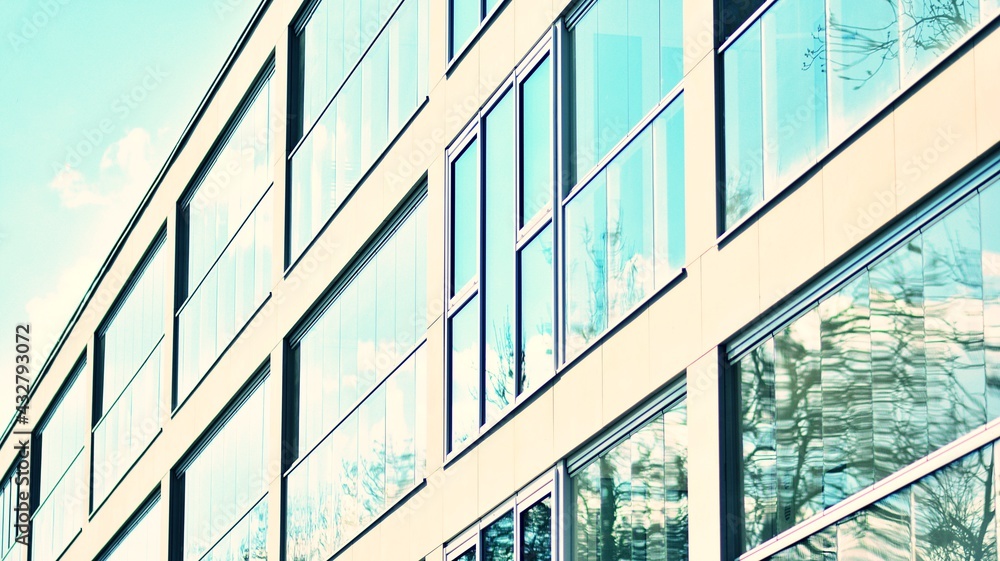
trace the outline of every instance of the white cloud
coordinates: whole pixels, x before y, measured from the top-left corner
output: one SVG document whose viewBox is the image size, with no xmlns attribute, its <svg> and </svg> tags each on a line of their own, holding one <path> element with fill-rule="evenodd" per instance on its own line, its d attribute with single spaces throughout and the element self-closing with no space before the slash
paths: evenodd
<svg viewBox="0 0 1000 561">
<path fill-rule="evenodd" d="M 81 206 L 106 204 L 106 198 L 100 194 L 95 186 L 87 182 L 84 176 L 79 170 L 67 166 L 56 173 L 50 184 L 51 188 L 59 194 L 62 204 L 68 208 L 76 208 Z"/>
</svg>

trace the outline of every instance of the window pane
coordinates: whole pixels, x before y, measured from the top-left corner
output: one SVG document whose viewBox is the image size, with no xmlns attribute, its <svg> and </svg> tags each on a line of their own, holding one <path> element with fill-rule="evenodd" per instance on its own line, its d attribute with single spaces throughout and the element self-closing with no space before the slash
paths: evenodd
<svg viewBox="0 0 1000 561">
<path fill-rule="evenodd" d="M 547 497 L 521 514 L 521 550 L 520 561 L 552 561 L 552 513 L 551 498 Z"/>
<path fill-rule="evenodd" d="M 520 258 L 521 271 L 520 330 L 520 392 L 538 387 L 554 374 L 553 339 L 554 311 L 553 300 L 554 274 L 552 236 L 552 227 L 550 224 L 522 250 Z"/>
<path fill-rule="evenodd" d="M 326 3 L 322 3 L 310 18 L 309 22 L 300 37 L 302 58 L 302 82 L 303 86 L 302 119 L 304 130 L 308 130 L 309 126 L 316 120 L 329 98 L 327 94 L 327 62 L 326 55 L 328 51 L 327 16 Z"/>
<path fill-rule="evenodd" d="M 597 59 L 598 55 L 598 18 L 589 14 L 577 24 L 572 33 L 573 71 L 575 78 L 574 104 L 575 108 L 573 132 L 574 149 L 571 155 L 571 167 L 575 173 L 573 183 L 580 180 L 597 162 L 600 157 L 598 143 L 599 134 L 597 85 L 598 75 Z"/>
<path fill-rule="evenodd" d="M 660 98 L 666 96 L 680 81 L 683 75 L 683 0 L 659 0 L 660 32 L 659 45 L 660 77 Z M 641 8 L 638 12 L 642 14 Z"/>
<path fill-rule="evenodd" d="M 483 554 L 482 561 L 514 561 L 514 512 L 509 512 L 490 524 L 482 533 Z"/>
<path fill-rule="evenodd" d="M 479 195 L 478 140 L 473 140 L 452 165 L 453 180 L 452 184 L 453 220 L 452 245 L 452 293 L 453 295 L 475 276 L 476 272 L 478 249 L 478 203 Z"/>
<path fill-rule="evenodd" d="M 479 337 L 479 301 L 477 295 L 451 319 L 451 365 L 449 394 L 451 399 L 450 418 L 451 433 L 450 442 L 453 450 L 478 433 L 480 422 L 480 383 L 479 374 L 480 366 L 478 341 Z"/>
<path fill-rule="evenodd" d="M 928 440 L 930 449 L 938 449 L 986 423 L 985 362 L 983 343 L 983 289 L 982 278 L 979 199 L 975 197 L 952 212 L 941 221 L 926 229 L 923 234 L 925 330 L 927 369 Z"/>
<path fill-rule="evenodd" d="M 783 188 L 787 182 L 815 160 L 827 145 L 826 115 L 827 111 L 825 60 L 825 17 L 824 0 L 802 0 L 795 2 L 778 2 L 762 17 L 763 33 L 763 73 L 765 111 L 764 130 L 765 146 L 775 146 L 774 151 L 765 153 L 765 195 L 769 196 Z"/>
<path fill-rule="evenodd" d="M 552 200 L 553 164 L 554 160 L 553 141 L 553 115 L 552 78 L 550 58 L 546 59 L 538 65 L 521 87 L 522 100 L 521 133 L 521 177 L 522 181 L 521 204 L 521 225 L 527 223 Z"/>
<path fill-rule="evenodd" d="M 987 369 L 987 395 L 988 419 L 992 420 L 1000 416 L 1000 222 L 994 218 L 1000 215 L 1000 189 L 995 185 L 981 192 L 981 221 L 983 252 L 982 256 L 983 266 L 984 296 L 985 354 Z"/>
<path fill-rule="evenodd" d="M 418 429 L 416 423 L 416 383 L 414 360 L 410 359 L 392 376 L 386 386 L 386 506 L 391 505 L 413 486 L 417 483 L 416 456 L 416 435 Z"/>
<path fill-rule="evenodd" d="M 832 141 L 840 141 L 875 110 L 899 88 L 899 31 L 896 4 L 885 2 L 867 2 L 863 0 L 830 0 L 828 29 L 830 37 L 828 59 L 830 74 L 830 132 Z"/>
<path fill-rule="evenodd" d="M 820 304 L 822 359 L 822 417 L 824 460 L 824 507 L 830 507 L 874 482 L 874 466 L 872 459 L 874 454 L 871 364 L 871 333 L 869 304 L 870 290 L 868 275 L 864 274 L 837 293 Z"/>
<path fill-rule="evenodd" d="M 378 263 L 377 276 L 377 310 L 376 369 L 378 379 L 382 379 L 395 364 L 395 314 L 396 308 L 395 295 L 395 283 L 397 274 L 395 270 L 396 250 L 396 238 L 391 236 L 379 250 L 377 258 Z"/>
<path fill-rule="evenodd" d="M 875 480 L 882 479 L 927 453 L 927 388 L 923 333 L 924 320 L 923 307 L 923 281 L 921 249 L 918 240 L 896 250 L 881 262 L 870 268 L 871 298 L 873 397 L 875 460 Z"/>
<path fill-rule="evenodd" d="M 777 512 L 777 500 L 776 433 L 774 341 L 770 339 L 741 360 L 739 364 L 741 391 L 741 424 L 745 550 L 750 550 L 776 534 Z"/>
<path fill-rule="evenodd" d="M 628 61 L 628 51 L 629 43 L 636 39 L 629 35 L 628 24 L 628 0 L 602 0 L 596 5 L 597 29 L 597 104 L 598 159 L 604 156 L 627 132 L 631 126 L 628 102 L 628 64 L 622 61 Z M 593 8 L 590 17 L 595 17 Z"/>
<path fill-rule="evenodd" d="M 734 43 L 724 53 L 724 90 L 725 164 L 725 215 L 726 229 L 730 228 L 764 199 L 763 176 L 763 109 L 761 23 L 755 23 Z"/>
<path fill-rule="evenodd" d="M 509 91 L 490 112 L 485 119 L 485 227 L 485 277 L 482 283 L 482 293 L 485 298 L 485 323 L 486 417 L 488 421 L 497 418 L 501 410 L 514 401 L 515 386 L 514 294 L 514 248 L 516 227 L 514 209 L 514 131 L 513 94 Z"/>
<path fill-rule="evenodd" d="M 476 561 L 475 547 L 455 559 L 454 561 Z"/>
<path fill-rule="evenodd" d="M 609 274 L 608 287 L 609 321 L 613 323 L 620 319 L 645 297 L 652 293 L 653 283 L 653 146 L 651 130 L 647 129 L 614 158 L 606 170 L 608 203 L 608 224 Z"/>
<path fill-rule="evenodd" d="M 625 440 L 600 456 L 584 469 L 572 475 L 572 486 L 576 499 L 576 519 L 572 547 L 578 561 L 606 561 L 660 559 L 675 561 L 688 560 L 687 505 L 687 450 L 686 409 L 683 402 L 672 406 Z M 526 559 L 549 559 L 551 554 L 550 527 L 550 505 L 547 499 L 524 513 L 522 549 Z"/>
<path fill-rule="evenodd" d="M 567 326 L 566 341 L 567 353 L 583 348 L 607 328 L 607 302 L 606 289 L 607 281 L 606 260 L 608 237 L 606 177 L 602 172 L 566 206 L 567 266 L 566 277 Z"/>
<path fill-rule="evenodd" d="M 365 526 L 384 510 L 385 502 L 385 435 L 386 403 L 385 386 L 383 385 L 373 392 L 362 404 L 359 410 L 360 431 L 359 438 L 359 453 L 361 525 Z"/>
<path fill-rule="evenodd" d="M 876 559 L 883 561 L 910 561 L 911 539 L 911 503 L 909 489 L 905 489 L 882 500 L 838 525 L 838 554 L 840 559 Z"/>
<path fill-rule="evenodd" d="M 684 104 L 682 96 L 672 103 L 652 124 L 653 146 L 653 169 L 655 250 L 656 260 L 654 269 L 656 286 L 661 286 L 676 274 L 686 263 L 686 237 L 684 119 Z"/>
<path fill-rule="evenodd" d="M 962 0 L 951 2 L 939 0 L 900 0 L 900 26 L 903 31 L 903 50 L 901 54 L 903 74 L 905 79 L 914 78 L 935 62 L 940 56 L 968 34 L 979 22 L 979 2 L 975 0 Z"/>
<path fill-rule="evenodd" d="M 471 37 L 479 25 L 480 19 L 480 4 L 482 0 L 450 0 L 451 10 L 451 35 L 450 58 L 454 57 L 462 47 Z"/>
<path fill-rule="evenodd" d="M 776 425 L 776 455 L 778 482 L 778 533 L 821 511 L 823 507 L 822 486 L 823 469 L 822 392 L 820 361 L 820 323 L 818 311 L 813 310 L 775 336 L 775 388 L 777 420 Z"/>
</svg>

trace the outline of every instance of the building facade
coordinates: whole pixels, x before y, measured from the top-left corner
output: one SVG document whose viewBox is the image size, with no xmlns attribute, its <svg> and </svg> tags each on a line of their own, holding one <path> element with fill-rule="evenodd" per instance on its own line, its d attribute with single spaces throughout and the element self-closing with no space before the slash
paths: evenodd
<svg viewBox="0 0 1000 561">
<path fill-rule="evenodd" d="M 1000 438 L 1000 2 L 993 0 L 866 2 L 855 0 L 263 0 L 46 363 L 29 365 L 28 428 L 12 419 L 0 448 L 0 559 L 521 561 L 911 559 L 998 560 L 996 440 Z M 30 518 L 30 548 L 19 544 Z M 30 453 L 16 448 L 30 430 Z"/>
</svg>

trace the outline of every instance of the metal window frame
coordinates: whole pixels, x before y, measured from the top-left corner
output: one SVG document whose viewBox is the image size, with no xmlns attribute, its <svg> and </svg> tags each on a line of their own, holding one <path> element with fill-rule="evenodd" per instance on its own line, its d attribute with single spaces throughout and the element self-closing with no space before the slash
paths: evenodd
<svg viewBox="0 0 1000 561">
<path fill-rule="evenodd" d="M 447 542 L 443 550 L 445 561 L 455 561 L 470 551 L 475 550 L 475 561 L 481 561 L 483 554 L 483 533 L 491 525 L 505 515 L 512 514 L 514 541 L 512 545 L 514 553 L 513 561 L 522 561 L 522 514 L 549 497 L 551 506 L 551 559 L 561 559 L 558 555 L 562 548 L 561 538 L 564 526 L 564 514 L 559 505 L 564 504 L 566 492 L 560 466 L 551 468 L 513 495 L 507 498 L 487 514 Z"/>
<path fill-rule="evenodd" d="M 843 259 L 821 272 L 819 276 L 736 334 L 719 349 L 722 411 L 721 436 L 723 457 L 741 458 L 740 420 L 727 412 L 738 410 L 740 397 L 739 384 L 735 377 L 738 362 L 770 338 L 886 258 L 891 253 L 941 220 L 961 205 L 990 188 L 1000 188 L 1000 151 L 993 149 L 968 171 L 951 180 L 916 208 L 900 216 L 863 241 Z M 735 526 L 727 531 L 723 549 L 742 561 L 760 561 L 847 517 L 990 442 L 1000 440 L 1000 419 L 996 419 L 847 498 L 817 515 L 796 524 L 743 554 L 743 506 L 739 499 L 742 495 L 742 461 L 734 462 L 725 472 L 721 483 L 724 496 L 730 497 L 724 506 L 723 520 L 738 520 Z"/>
<path fill-rule="evenodd" d="M 271 374 L 270 356 L 254 372 L 249 379 L 235 394 L 207 426 L 170 471 L 171 487 L 169 506 L 170 530 L 168 539 L 169 561 L 183 561 L 184 550 L 185 498 L 186 472 L 248 401 L 260 388 L 265 390 Z M 269 489 L 265 488 L 263 492 L 246 511 L 234 520 L 227 530 L 220 535 L 209 547 L 208 551 L 223 538 L 262 500 L 268 496 Z M 265 448 L 262 453 L 269 453 Z"/>
<path fill-rule="evenodd" d="M 443 440 L 446 463 L 456 459 L 473 446 L 486 434 L 509 417 L 513 411 L 532 398 L 544 385 L 521 392 L 520 369 L 515 367 L 515 397 L 494 420 L 487 422 L 485 400 L 483 396 L 485 384 L 485 299 L 477 300 L 478 314 L 477 350 L 479 355 L 479 410 L 478 431 L 465 442 L 453 448 L 452 441 L 451 346 L 453 341 L 451 323 L 455 316 L 481 294 L 485 272 L 485 197 L 486 181 L 485 168 L 486 150 L 485 139 L 488 117 L 500 102 L 512 94 L 512 135 L 514 162 L 513 209 L 514 236 L 511 242 L 513 263 L 514 307 L 513 329 L 515 365 L 519 365 L 520 347 L 520 252 L 548 226 L 557 223 L 555 198 L 559 188 L 561 175 L 558 156 L 561 152 L 559 67 L 560 51 L 559 26 L 553 24 L 496 89 L 459 134 L 446 149 L 445 206 L 445 285 L 443 299 L 445 303 L 444 388 L 445 419 Z M 522 173 L 522 86 L 546 60 L 550 62 L 553 139 L 552 200 L 522 227 L 521 223 Z M 466 154 L 472 141 L 477 141 L 476 273 L 464 287 L 453 287 L 455 210 L 454 200 L 455 188 L 454 173 L 455 161 Z M 554 351 L 559 348 L 558 277 L 558 253 L 553 254 L 553 339 Z M 557 251 L 559 236 L 553 227 L 553 252 Z M 554 352 L 552 380 L 556 375 L 558 352 Z"/>
<path fill-rule="evenodd" d="M 487 0 L 479 0 L 479 22 L 476 28 L 469 37 L 465 39 L 461 45 L 455 45 L 454 28 L 454 12 L 453 5 L 456 0 L 445 0 L 446 20 L 445 76 L 450 76 L 455 67 L 460 63 L 467 53 L 483 34 L 509 2 L 509 0 L 499 0 L 493 8 L 487 8 Z"/>
</svg>

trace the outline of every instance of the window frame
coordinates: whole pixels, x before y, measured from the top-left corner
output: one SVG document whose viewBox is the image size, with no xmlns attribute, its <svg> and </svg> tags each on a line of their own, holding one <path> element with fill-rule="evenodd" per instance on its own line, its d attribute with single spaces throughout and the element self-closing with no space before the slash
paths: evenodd
<svg viewBox="0 0 1000 561">
<path fill-rule="evenodd" d="M 941 69 L 952 64 L 970 45 L 978 41 L 1000 18 L 1000 10 L 988 15 L 980 10 L 980 21 L 950 47 L 942 52 L 925 68 L 905 77 L 899 75 L 899 86 L 894 93 L 872 107 L 856 124 L 846 128 L 836 137 L 829 128 L 830 113 L 829 98 L 823 118 L 828 124 L 826 147 L 817 151 L 816 157 L 799 171 L 778 182 L 769 189 L 764 185 L 762 199 L 751 207 L 746 213 L 727 227 L 726 222 L 726 202 L 725 167 L 726 163 L 725 134 L 724 58 L 726 53 L 752 27 L 762 21 L 763 16 L 776 4 L 793 0 L 766 0 L 726 37 L 715 51 L 717 72 L 715 107 L 717 139 L 716 145 L 717 161 L 717 175 L 720 179 L 717 190 L 716 245 L 722 245 L 738 235 L 805 182 L 817 169 L 821 169 L 844 147 L 863 134 L 872 123 L 879 121 L 891 111 L 901 101 L 913 94 Z M 829 21 L 829 0 L 825 0 L 826 21 Z M 899 40 L 901 47 L 904 39 L 900 35 Z M 761 170 L 765 168 L 761 157 Z M 765 138 L 763 144 L 768 145 Z"/>
<path fill-rule="evenodd" d="M 443 442 L 446 463 L 455 460 L 508 418 L 538 392 L 548 386 L 558 376 L 560 337 L 559 277 L 560 232 L 555 199 L 561 188 L 562 129 L 561 106 L 561 69 L 559 63 L 562 56 L 558 25 L 553 25 L 475 113 L 471 120 L 446 149 L 444 262 L 445 266 L 444 309 L 445 330 L 444 359 L 445 384 L 444 391 L 445 416 Z M 485 274 L 485 206 L 486 174 L 485 170 L 487 117 L 508 95 L 512 95 L 513 195 L 511 221 L 515 234 L 511 242 L 513 301 L 514 308 L 511 327 L 514 349 L 514 397 L 493 421 L 487 419 L 483 389 L 485 385 L 485 298 L 480 298 Z M 552 301 L 553 305 L 553 370 L 547 381 L 521 392 L 520 362 L 521 256 L 524 249 L 550 226 L 552 227 L 553 269 Z M 553 157 L 552 198 L 533 216 L 521 223 L 523 175 L 521 168 L 522 155 L 522 86 L 546 60 L 550 65 Z M 478 313 L 477 354 L 479 362 L 479 409 L 478 430 L 459 446 L 452 447 L 452 410 L 453 398 L 451 390 L 453 329 L 450 322 L 475 301 Z M 454 175 L 455 162 L 476 142 L 476 269 L 472 279 L 461 287 L 453 287 L 454 271 L 455 186 Z M 505 4 L 507 0 L 501 0 L 496 9 Z"/>
<path fill-rule="evenodd" d="M 734 458 L 742 458 L 741 419 L 728 413 L 739 410 L 741 397 L 737 363 L 769 339 L 867 272 L 868 268 L 881 262 L 890 254 L 938 223 L 952 212 L 990 188 L 1000 189 L 1000 154 L 994 152 L 993 157 L 943 187 L 927 201 L 893 220 L 878 235 L 871 237 L 830 267 L 820 276 L 796 291 L 787 302 L 770 312 L 761 315 L 719 348 L 721 424 L 720 437 L 724 453 Z M 723 547 L 730 558 L 738 558 L 742 561 L 761 561 L 842 520 L 991 442 L 1000 441 L 1000 419 L 993 419 L 981 427 L 936 450 L 869 486 L 846 497 L 835 505 L 790 527 L 748 551 L 743 551 L 744 535 L 743 523 L 744 515 L 742 484 L 743 470 L 742 460 L 729 463 L 723 470 L 723 515 L 740 522 L 725 529 Z"/>
<path fill-rule="evenodd" d="M 32 431 L 31 438 L 32 442 L 30 476 L 32 482 L 41 481 L 44 434 L 53 416 L 66 401 L 74 387 L 78 383 L 85 383 L 84 375 L 88 362 L 86 349 L 76 361 L 52 400 L 42 415 L 41 420 Z M 84 440 L 81 444 L 81 449 L 77 452 L 75 457 L 45 497 L 40 497 L 40 487 L 36 484 L 29 485 L 30 505 L 30 527 L 32 532 L 35 525 L 35 520 L 39 507 L 43 506 L 56 490 L 74 463 L 81 460 L 87 446 L 85 434 Z M 80 526 L 56 557 L 57 559 L 70 549 L 82 533 L 85 520 L 80 520 Z M 31 540 L 29 547 L 28 557 L 33 557 L 35 540 Z M 92 494 L 92 482 L 87 488 L 88 503 Z M 81 388 L 77 391 L 86 392 L 87 388 Z M 82 414 L 87 415 L 86 406 Z"/>
<path fill-rule="evenodd" d="M 275 174 L 271 174 L 269 185 L 263 189 L 247 215 L 241 218 L 240 226 L 221 248 L 195 286 L 189 286 L 190 246 L 190 207 L 225 147 L 262 92 L 276 76 L 276 61 L 273 51 L 254 78 L 212 145 L 210 149 L 176 203 L 176 242 L 174 246 L 174 266 L 173 270 L 174 290 L 171 308 L 172 312 L 170 319 L 173 323 L 173 334 L 170 352 L 173 358 L 170 373 L 170 419 L 176 414 L 199 388 L 236 341 L 271 299 L 272 293 L 269 286 L 264 297 L 249 315 L 244 324 L 236 328 L 231 339 L 218 353 L 207 368 L 184 396 L 179 395 L 180 366 L 179 361 L 181 316 L 211 273 L 215 270 L 226 251 L 234 244 L 236 238 L 261 206 L 272 195 L 277 181 Z M 269 99 L 267 106 L 269 128 L 274 125 L 275 117 L 272 113 L 273 106 Z M 280 249 L 272 244 L 272 262 Z M 278 139 L 269 132 L 268 142 Z M 266 166 L 270 167 L 272 163 L 267 161 Z"/>
<path fill-rule="evenodd" d="M 455 561 L 475 548 L 475 561 L 482 561 L 483 533 L 491 525 L 505 515 L 513 514 L 514 521 L 512 531 L 514 536 L 513 547 L 514 554 L 513 561 L 521 561 L 522 555 L 521 526 L 521 515 L 547 498 L 551 500 L 551 560 L 561 559 L 558 555 L 561 548 L 562 533 L 566 526 L 561 508 L 567 494 L 565 488 L 561 465 L 550 469 L 513 495 L 505 500 L 484 516 L 446 543 L 444 550 L 444 561 Z"/>
<path fill-rule="evenodd" d="M 145 517 L 152 513 L 157 506 L 164 507 L 161 504 L 161 494 L 160 487 L 158 484 L 153 491 L 141 502 L 139 507 L 132 512 L 126 523 L 121 526 L 114 536 L 101 550 L 95 559 L 99 561 L 106 561 L 116 552 L 115 550 L 130 536 L 133 531 L 146 521 Z M 154 554 L 154 559 L 159 555 L 159 551 Z"/>
<path fill-rule="evenodd" d="M 159 255 L 160 251 L 168 251 L 166 223 L 161 227 L 109 310 L 95 332 L 94 357 L 94 365 L 92 371 L 92 405 L 91 418 L 87 436 L 90 444 L 90 482 L 91 490 L 88 505 L 88 513 L 91 519 L 128 476 L 132 470 L 162 433 L 163 421 L 162 416 L 158 417 L 158 427 L 156 431 L 115 483 L 108 488 L 107 495 L 95 504 L 94 485 L 94 468 L 96 459 L 95 434 L 113 408 L 121 399 L 143 369 L 149 363 L 158 347 L 163 361 L 163 354 L 169 352 L 165 349 L 166 335 L 166 324 L 162 325 L 163 332 L 159 340 L 136 371 L 131 376 L 118 395 L 104 412 L 103 402 L 105 359 L 104 353 L 106 332 L 138 283 L 148 271 L 151 264 L 155 258 L 167 258 L 166 254 Z M 171 321 L 166 306 L 174 307 L 167 289 L 167 280 L 172 273 L 164 266 L 163 292 L 164 321 Z M 158 410 L 162 408 L 163 397 L 164 371 L 162 364 L 158 390 L 160 395 L 157 405 Z"/>
<path fill-rule="evenodd" d="M 248 401 L 253 397 L 256 391 L 265 389 L 271 378 L 270 356 L 261 365 L 257 367 L 242 386 L 202 431 L 194 442 L 170 470 L 171 488 L 168 511 L 171 530 L 168 537 L 168 561 L 185 561 L 184 556 L 186 489 L 186 475 L 191 466 L 201 455 Z M 219 543 L 263 501 L 269 500 L 270 488 L 266 484 L 263 494 L 253 499 L 247 510 L 238 516 L 229 524 L 228 528 L 206 547 L 201 559 Z M 273 439 L 269 439 L 270 446 L 261 448 L 265 457 L 271 454 L 270 448 L 274 446 Z M 270 422 L 267 416 L 270 412 L 265 412 L 264 421 L 266 425 Z"/>
<path fill-rule="evenodd" d="M 489 0 L 476 0 L 479 4 L 479 22 L 468 38 L 464 39 L 461 44 L 456 44 L 454 34 L 454 12 L 453 5 L 457 0 L 446 0 L 445 7 L 446 15 L 445 24 L 446 22 L 445 75 L 450 76 L 455 67 L 459 64 L 486 29 L 511 0 L 497 0 L 495 5 L 491 8 L 486 7 Z"/>
<path fill-rule="evenodd" d="M 608 324 L 588 344 L 571 351 L 564 346 L 569 339 L 567 333 L 566 268 L 564 254 L 557 269 L 562 273 L 559 277 L 559 322 L 557 328 L 560 332 L 559 344 L 555 351 L 558 361 L 557 371 L 568 368 L 590 352 L 623 325 L 628 324 L 637 312 L 645 308 L 663 293 L 670 290 L 688 274 L 686 266 L 679 269 L 661 283 L 655 283 L 650 293 L 640 299 L 613 322 L 608 317 Z M 666 111 L 677 101 L 683 102 L 685 87 L 683 79 L 677 86 L 654 106 L 597 164 L 563 195 L 559 204 L 561 217 L 565 217 L 567 208 L 598 176 Z M 560 219 L 562 253 L 565 254 L 565 244 L 567 237 L 565 229 L 565 218 Z M 659 203 L 660 196 L 653 190 L 654 206 Z M 685 224 L 687 224 L 687 214 L 685 210 Z"/>
</svg>

